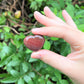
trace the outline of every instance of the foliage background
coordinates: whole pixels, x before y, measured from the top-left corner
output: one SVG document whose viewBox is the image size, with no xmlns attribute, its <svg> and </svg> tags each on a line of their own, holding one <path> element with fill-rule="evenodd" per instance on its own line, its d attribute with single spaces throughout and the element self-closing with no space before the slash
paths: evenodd
<svg viewBox="0 0 84 84">
<path fill-rule="evenodd" d="M 32 28 L 37 27 L 43 26 L 36 21 L 33 16 L 34 11 L 37 10 L 43 14 L 44 14 L 43 9 L 46 6 L 50 7 L 50 8 L 54 13 L 56 15 L 62 19 L 64 20 L 62 16 L 62 10 L 64 9 L 68 10 L 67 11 L 71 16 L 77 25 L 80 30 L 84 32 L 84 1 L 82 0 L 0 0 L 0 84 L 72 84 L 71 80 L 65 75 L 59 71 L 37 59 L 34 59 L 30 58 L 32 51 L 25 47 L 23 43 L 25 36 L 33 34 L 30 31 Z M 62 39 L 51 37 L 44 36 L 45 40 L 45 45 L 44 43 L 43 49 L 47 49 L 53 51 L 62 55 L 65 56 L 70 53 L 70 47 L 68 43 L 67 43 Z M 19 19 L 15 18 L 15 16 L 14 15 L 17 10 L 20 10 L 22 14 Z"/>
</svg>

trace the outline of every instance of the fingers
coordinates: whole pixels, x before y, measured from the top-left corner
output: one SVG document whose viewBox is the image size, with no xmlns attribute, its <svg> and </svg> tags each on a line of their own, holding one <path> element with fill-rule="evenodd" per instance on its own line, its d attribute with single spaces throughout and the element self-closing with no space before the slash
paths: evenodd
<svg viewBox="0 0 84 84">
<path fill-rule="evenodd" d="M 60 23 L 66 24 L 58 17 L 46 6 L 44 9 L 44 12 L 47 17 L 52 19 Z"/>
<path fill-rule="evenodd" d="M 68 57 L 64 57 L 51 51 L 47 50 L 41 50 L 37 52 L 33 52 L 31 55 L 32 58 L 36 58 L 41 60 L 46 63 L 59 70 L 66 74 L 69 72 L 68 69 L 69 71 L 71 67 L 72 69 L 72 61 L 68 59 L 66 58 Z"/>
<path fill-rule="evenodd" d="M 79 46 L 81 45 L 83 48 L 84 44 L 84 36 L 83 38 L 84 34 L 82 32 L 78 31 L 65 27 L 60 28 L 62 27 L 61 26 L 59 27 L 44 27 L 40 28 L 32 29 L 32 33 L 34 34 L 38 34 L 43 35 L 54 37 L 62 38 L 68 42 L 69 44 Z"/>
<path fill-rule="evenodd" d="M 36 11 L 35 13 L 34 11 L 34 16 L 37 21 L 46 26 L 55 26 L 63 24 L 62 25 L 64 24 L 62 23 L 61 23 L 54 21 L 54 20 L 47 17 Z"/>
<path fill-rule="evenodd" d="M 67 12 L 66 10 L 63 10 L 62 13 L 63 16 L 66 22 L 66 23 L 75 28 L 77 28 L 76 24 L 74 22 L 71 17 Z"/>
</svg>

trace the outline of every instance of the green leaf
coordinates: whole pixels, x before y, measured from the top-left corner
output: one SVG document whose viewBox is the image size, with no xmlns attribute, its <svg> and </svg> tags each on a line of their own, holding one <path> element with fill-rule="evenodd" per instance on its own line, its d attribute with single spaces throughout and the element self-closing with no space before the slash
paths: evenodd
<svg viewBox="0 0 84 84">
<path fill-rule="evenodd" d="M 26 36 L 22 33 L 21 32 L 19 36 L 17 36 L 21 39 L 24 39 L 25 37 Z"/>
<path fill-rule="evenodd" d="M 70 83 L 66 80 L 60 80 L 60 83 L 63 84 L 68 84 Z"/>
<path fill-rule="evenodd" d="M 14 56 L 13 54 L 13 60 L 8 63 L 7 66 L 19 66 L 21 62 L 21 60 L 16 57 L 18 59 L 14 59 L 15 54 Z"/>
<path fill-rule="evenodd" d="M 57 8 L 54 8 L 53 11 L 56 16 L 57 14 Z"/>
<path fill-rule="evenodd" d="M 29 53 L 27 54 L 34 52 L 32 51 L 31 50 L 27 48 L 26 53 Z"/>
<path fill-rule="evenodd" d="M 27 84 L 30 80 L 31 82 L 31 77 L 30 77 L 27 75 L 26 76 L 25 74 L 24 79 Z"/>
<path fill-rule="evenodd" d="M 11 48 L 7 46 L 3 46 L 2 50 L 0 52 L 1 53 L 0 56 L 2 60 L 5 56 L 10 54 L 11 52 Z"/>
<path fill-rule="evenodd" d="M 13 34 L 8 32 L 3 33 L 5 34 L 5 40 L 10 39 L 14 38 L 13 37 Z"/>
<path fill-rule="evenodd" d="M 25 29 L 21 28 L 19 28 L 19 31 L 25 31 Z"/>
<path fill-rule="evenodd" d="M 0 29 L 0 33 L 4 30 Z"/>
<path fill-rule="evenodd" d="M 72 18 L 74 17 L 74 13 L 75 9 L 74 6 L 68 3 L 67 6 L 67 8 L 66 9 L 68 13 L 69 13 Z"/>
<path fill-rule="evenodd" d="M 82 31 L 83 33 L 84 31 L 84 24 L 80 24 L 79 26 L 78 24 L 78 29 Z"/>
<path fill-rule="evenodd" d="M 3 78 L 11 76 L 10 75 L 6 73 L 2 73 L 4 74 L 0 74 L 0 78 Z"/>
<path fill-rule="evenodd" d="M 27 26 L 23 24 L 19 25 L 24 28 L 27 28 Z"/>
<path fill-rule="evenodd" d="M 10 69 L 10 74 L 15 77 L 19 77 L 20 75 L 18 71 L 12 69 L 11 71 Z"/>
<path fill-rule="evenodd" d="M 60 7 L 63 8 L 64 8 L 65 4 L 64 0 L 59 0 L 60 4 Z"/>
<path fill-rule="evenodd" d="M 50 42 L 46 40 L 44 44 L 43 48 L 49 50 L 51 46 Z"/>
<path fill-rule="evenodd" d="M 30 6 L 30 8 L 34 9 L 35 11 L 37 9 L 37 5 L 36 1 L 33 1 Z"/>
<path fill-rule="evenodd" d="M 35 77 L 35 73 L 34 72 L 30 72 L 28 75 L 30 76 L 28 77 L 34 78 Z"/>
<path fill-rule="evenodd" d="M 48 81 L 47 80 L 47 84 L 54 84 L 52 82 Z"/>
<path fill-rule="evenodd" d="M 0 25 L 5 24 L 6 20 L 5 16 L 0 16 Z"/>
<path fill-rule="evenodd" d="M 77 14 L 75 15 L 84 15 L 84 10 L 81 10 L 75 13 Z M 84 17 L 84 16 L 81 16 L 83 17 Z"/>
<path fill-rule="evenodd" d="M 48 81 L 49 75 L 48 73 L 45 78 L 46 81 Z"/>
<path fill-rule="evenodd" d="M 0 81 L 2 83 L 14 83 L 19 79 L 17 77 L 9 76 L 11 77 L 7 77 Z"/>
<path fill-rule="evenodd" d="M 70 45 L 68 43 L 64 43 L 63 45 L 62 43 L 61 49 L 61 53 L 60 51 L 61 55 L 66 56 L 71 52 L 70 49 Z"/>
<path fill-rule="evenodd" d="M 38 80 L 40 84 L 46 84 L 44 80 L 44 76 L 41 76 Z"/>
<path fill-rule="evenodd" d="M 52 37 L 51 36 L 51 40 L 55 41 L 59 39 L 60 38 Z"/>
<path fill-rule="evenodd" d="M 8 32 L 10 31 L 10 27 L 6 26 L 5 25 L 4 29 L 7 33 Z"/>
<path fill-rule="evenodd" d="M 11 58 L 11 56 L 3 58 L 0 62 L 0 67 L 1 67 L 7 64 Z"/>
<path fill-rule="evenodd" d="M 24 84 L 24 81 L 21 77 L 18 81 L 18 84 Z"/>
<path fill-rule="evenodd" d="M 38 59 L 34 59 L 30 57 L 29 62 L 34 62 L 38 61 Z"/>
<path fill-rule="evenodd" d="M 55 75 L 57 79 L 57 81 L 61 80 L 61 74 L 57 69 L 55 72 Z"/>
<path fill-rule="evenodd" d="M 27 62 L 23 62 L 22 65 L 23 71 L 26 72 L 27 72 L 29 67 L 28 68 L 28 63 Z"/>
</svg>

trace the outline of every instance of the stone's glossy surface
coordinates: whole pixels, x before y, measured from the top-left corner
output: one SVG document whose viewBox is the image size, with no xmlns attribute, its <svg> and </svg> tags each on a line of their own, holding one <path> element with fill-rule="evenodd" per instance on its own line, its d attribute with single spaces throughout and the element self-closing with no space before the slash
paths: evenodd
<svg viewBox="0 0 84 84">
<path fill-rule="evenodd" d="M 32 36 L 33 35 L 25 37 L 24 42 L 24 43 L 26 46 L 28 48 L 33 51 L 37 51 L 42 48 L 43 45 L 45 41 L 44 37 L 40 35 L 36 35 Z"/>
</svg>

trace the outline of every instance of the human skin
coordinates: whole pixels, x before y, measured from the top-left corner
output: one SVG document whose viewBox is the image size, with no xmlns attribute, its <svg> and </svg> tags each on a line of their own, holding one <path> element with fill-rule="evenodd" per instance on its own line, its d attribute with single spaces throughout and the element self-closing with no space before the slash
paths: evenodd
<svg viewBox="0 0 84 84">
<path fill-rule="evenodd" d="M 34 16 L 37 21 L 46 26 L 44 27 L 43 27 L 32 29 L 32 33 L 34 34 L 47 35 L 45 36 L 55 37 L 62 38 L 71 45 L 71 53 L 66 57 L 60 55 L 51 51 L 42 49 L 43 50 L 36 51 L 38 52 L 33 52 L 31 55 L 32 59 L 33 58 L 39 59 L 53 67 L 59 70 L 63 73 L 69 77 L 70 77 L 74 84 L 84 84 L 84 33 L 78 30 L 77 27 L 74 22 L 70 16 L 66 11 L 67 10 L 63 10 L 62 13 L 63 16 L 65 20 L 65 22 L 58 17 L 54 15 L 48 7 L 45 7 L 44 10 L 45 16 L 40 13 L 36 11 L 34 12 Z"/>
</svg>

